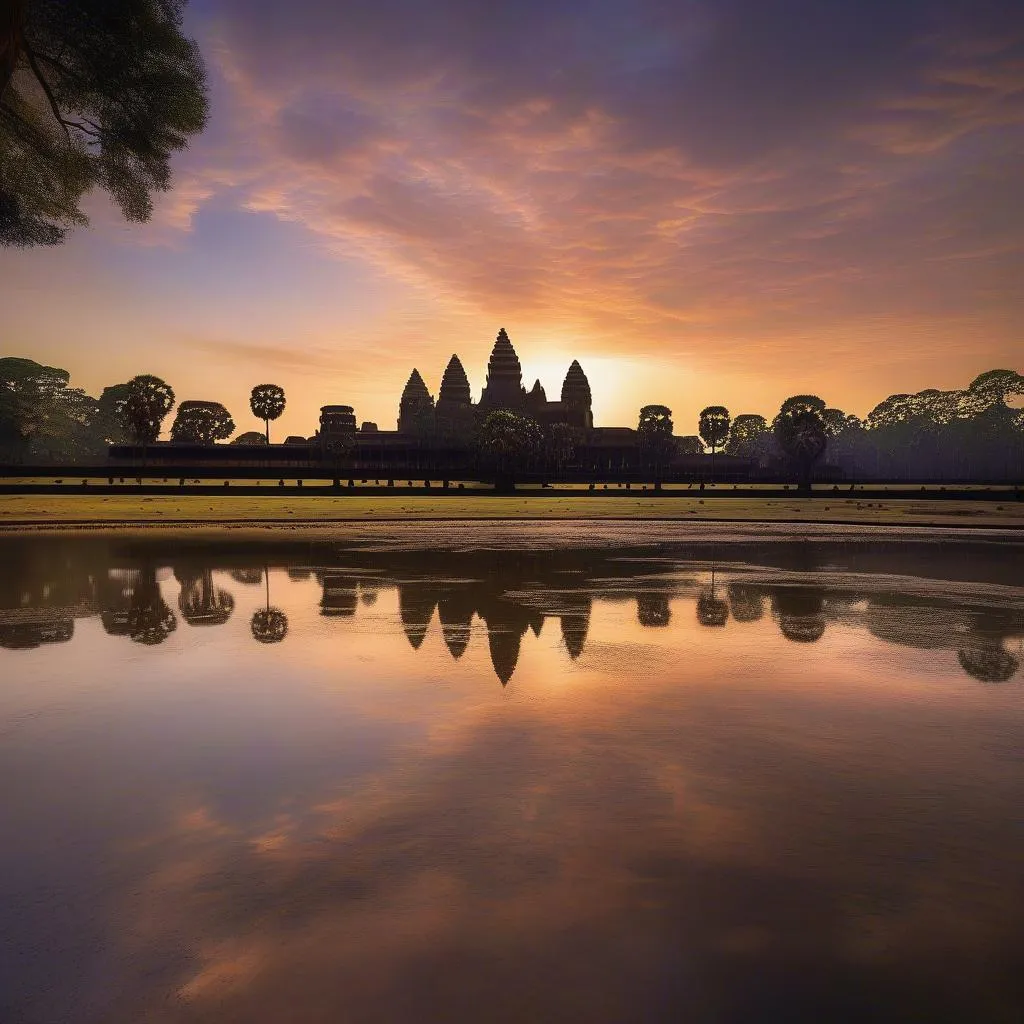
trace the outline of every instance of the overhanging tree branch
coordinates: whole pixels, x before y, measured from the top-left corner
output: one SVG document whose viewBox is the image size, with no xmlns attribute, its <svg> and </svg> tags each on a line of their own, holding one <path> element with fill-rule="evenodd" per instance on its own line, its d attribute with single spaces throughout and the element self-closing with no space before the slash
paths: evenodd
<svg viewBox="0 0 1024 1024">
<path fill-rule="evenodd" d="M 31 47 L 26 45 L 25 50 L 29 65 L 46 96 L 54 116 L 63 129 L 69 141 L 71 138 L 68 124 L 62 116 L 55 97 L 41 70 Z"/>
</svg>

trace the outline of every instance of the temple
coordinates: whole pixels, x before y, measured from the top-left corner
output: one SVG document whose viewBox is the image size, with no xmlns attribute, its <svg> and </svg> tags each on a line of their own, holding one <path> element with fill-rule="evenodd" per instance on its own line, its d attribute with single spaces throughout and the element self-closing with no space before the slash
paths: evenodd
<svg viewBox="0 0 1024 1024">
<path fill-rule="evenodd" d="M 486 381 L 478 403 L 473 403 L 469 381 L 458 355 L 453 354 L 444 371 L 436 404 L 417 368 L 413 369 L 400 397 L 397 426 L 399 433 L 413 437 L 432 437 L 452 441 L 471 438 L 475 425 L 489 413 L 498 410 L 509 410 L 529 417 L 546 428 L 560 422 L 586 432 L 593 429 L 592 398 L 588 380 L 579 362 L 573 359 L 562 385 L 560 401 L 549 401 L 539 379 L 528 392 L 523 384 L 521 364 L 506 330 L 502 328 L 498 334 L 488 362 Z"/>
<path fill-rule="evenodd" d="M 550 449 L 524 471 L 543 478 L 555 471 L 564 480 L 624 479 L 649 477 L 636 429 L 624 426 L 597 426 L 594 422 L 591 387 L 583 366 L 574 358 L 567 368 L 557 397 L 550 398 L 539 379 L 527 389 L 518 355 L 505 328 L 500 329 L 493 344 L 478 401 L 459 355 L 453 354 L 444 368 L 435 397 L 420 370 L 413 367 L 399 396 L 395 429 L 380 429 L 374 421 L 358 421 L 354 406 L 342 404 L 323 405 L 316 431 L 310 436 L 290 435 L 280 444 L 254 446 L 243 444 L 217 445 L 155 444 L 143 449 L 128 445 L 111 445 L 109 459 L 112 463 L 141 461 L 169 465 L 183 477 L 188 474 L 177 467 L 248 465 L 286 475 L 316 469 L 338 482 L 343 477 L 393 486 L 396 479 L 458 481 L 484 479 L 491 472 L 475 446 L 480 427 L 491 413 L 505 409 L 539 424 Z M 669 479 L 703 480 L 710 467 L 697 437 L 684 437 L 666 468 Z M 718 480 L 747 480 L 755 463 L 719 454 L 712 468 Z M 555 451 L 570 452 L 560 463 Z M 565 434 L 556 438 L 560 426 Z"/>
</svg>

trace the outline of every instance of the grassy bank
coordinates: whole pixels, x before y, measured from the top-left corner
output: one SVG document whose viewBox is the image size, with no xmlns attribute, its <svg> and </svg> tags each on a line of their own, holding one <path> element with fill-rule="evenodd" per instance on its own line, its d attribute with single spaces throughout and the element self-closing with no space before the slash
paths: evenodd
<svg viewBox="0 0 1024 1024">
<path fill-rule="evenodd" d="M 516 519 L 601 519 L 839 523 L 900 526 L 1024 527 L 1024 502 L 893 499 L 867 501 L 862 499 L 832 497 L 772 499 L 717 497 L 706 502 L 698 497 L 583 496 L 575 497 L 466 495 L 457 497 L 344 495 L 335 497 L 312 496 L 82 495 L 13 495 L 0 497 L 0 529 L 64 529 L 95 526 L 263 526 L 287 529 L 350 521 Z"/>
</svg>

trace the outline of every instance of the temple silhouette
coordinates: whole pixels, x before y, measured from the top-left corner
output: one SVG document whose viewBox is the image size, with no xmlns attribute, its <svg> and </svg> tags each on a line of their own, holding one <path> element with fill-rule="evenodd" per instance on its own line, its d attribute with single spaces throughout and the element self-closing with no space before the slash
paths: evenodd
<svg viewBox="0 0 1024 1024">
<path fill-rule="evenodd" d="M 558 400 L 549 400 L 539 378 L 528 391 L 524 385 L 521 362 L 504 327 L 498 333 L 487 364 L 486 378 L 478 402 L 473 401 L 470 381 L 458 354 L 453 354 L 443 371 L 436 400 L 419 370 L 413 368 L 400 396 L 395 431 L 380 430 L 374 422 L 363 422 L 357 431 L 355 409 L 348 405 L 323 405 L 317 432 L 311 438 L 290 437 L 286 444 L 311 444 L 327 456 L 337 447 L 349 452 L 353 446 L 364 461 L 408 463 L 410 446 L 416 449 L 428 448 L 443 464 L 464 462 L 477 427 L 489 413 L 503 409 L 528 417 L 546 429 L 558 424 L 574 428 L 580 441 L 589 448 L 613 449 L 622 461 L 624 449 L 636 448 L 636 432 L 630 428 L 594 428 L 591 387 L 580 362 L 574 359 L 567 370 Z M 347 434 L 355 443 L 339 443 Z"/>
<path fill-rule="evenodd" d="M 452 354 L 441 374 L 436 396 L 418 367 L 412 369 L 398 398 L 394 430 L 358 417 L 354 405 L 335 402 L 321 406 L 318 423 L 310 435 L 290 435 L 281 443 L 233 442 L 229 444 L 158 441 L 148 444 L 111 444 L 107 450 L 112 482 L 117 471 L 159 467 L 184 486 L 187 477 L 232 472 L 238 478 L 280 477 L 279 486 L 285 486 L 287 477 L 329 478 L 336 489 L 343 480 L 380 486 L 436 480 L 445 488 L 455 481 L 494 480 L 497 470 L 477 442 L 488 415 L 506 410 L 536 424 L 543 439 L 540 450 L 524 452 L 515 469 L 516 480 L 546 483 L 554 477 L 569 482 L 627 486 L 651 481 L 651 456 L 635 427 L 595 425 L 592 388 L 582 364 L 574 358 L 566 369 L 557 398 L 550 397 L 539 378 L 527 388 L 518 355 L 504 327 L 493 342 L 478 400 L 459 354 Z M 712 475 L 717 483 L 749 481 L 759 470 L 758 460 L 719 453 L 713 462 L 704 455 L 697 436 L 677 434 L 656 475 L 662 479 L 698 483 Z"/>
<path fill-rule="evenodd" d="M 475 419 L 490 412 L 504 409 L 526 415 L 544 427 L 560 423 L 586 431 L 593 429 L 592 398 L 589 382 L 579 362 L 575 359 L 569 366 L 562 387 L 560 401 L 549 401 L 539 378 L 528 392 L 523 384 L 521 364 L 506 331 L 503 327 L 499 332 L 488 362 L 486 381 L 478 404 L 472 403 L 470 383 L 458 355 L 453 354 L 444 371 L 436 404 L 418 370 L 413 368 L 399 402 L 398 432 L 414 434 L 427 428 L 443 436 L 456 437 L 472 430 Z"/>
</svg>

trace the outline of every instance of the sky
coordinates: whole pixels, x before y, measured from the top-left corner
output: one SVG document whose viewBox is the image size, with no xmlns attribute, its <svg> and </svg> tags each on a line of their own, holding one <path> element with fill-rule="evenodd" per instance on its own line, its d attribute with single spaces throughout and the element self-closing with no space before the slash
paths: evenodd
<svg viewBox="0 0 1024 1024">
<path fill-rule="evenodd" d="M 91 393 L 141 372 L 160 375 L 185 399 L 223 400 L 241 429 L 254 429 L 247 396 L 255 383 L 280 383 L 289 399 L 276 433 L 313 434 L 321 404 L 352 403 L 358 417 L 394 430 L 400 391 L 415 366 L 435 395 L 449 355 L 459 353 L 477 399 L 497 329 L 505 326 L 522 361 L 526 386 L 537 376 L 555 399 L 569 362 L 578 357 L 591 382 L 597 424 L 634 426 L 641 404 L 663 403 L 674 409 L 677 433 L 694 432 L 698 410 L 711 403 L 770 416 L 793 393 L 812 393 L 861 416 L 891 393 L 965 386 L 984 369 L 1024 367 L 1024 4 L 1008 0 L 382 0 L 369 4 L 260 0 L 191 0 L 185 22 L 207 61 L 212 106 L 208 129 L 174 160 L 174 183 L 146 225 L 126 225 L 102 195 L 89 199 L 91 223 L 58 249 L 2 250 L 3 352 L 65 367 Z"/>
</svg>

